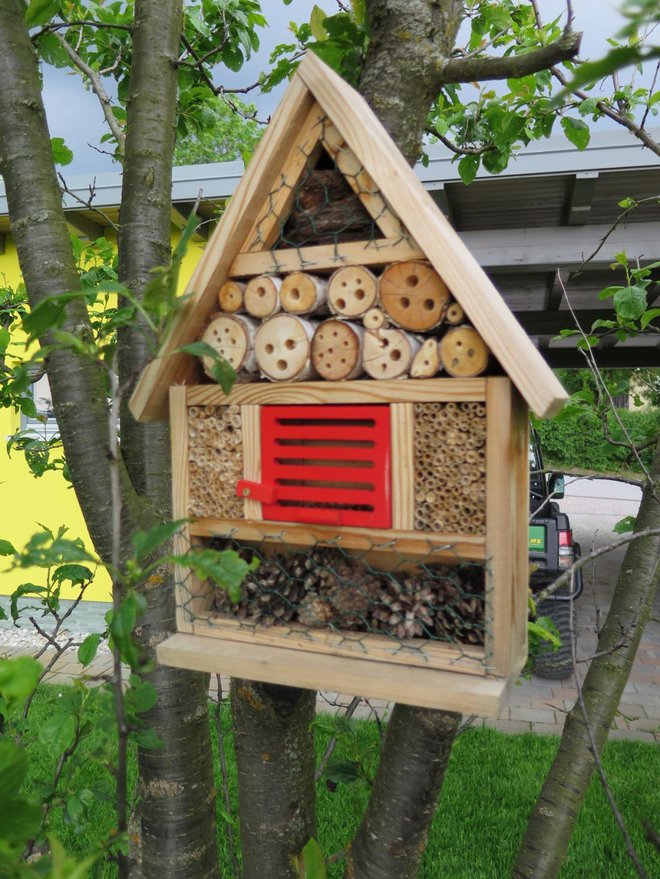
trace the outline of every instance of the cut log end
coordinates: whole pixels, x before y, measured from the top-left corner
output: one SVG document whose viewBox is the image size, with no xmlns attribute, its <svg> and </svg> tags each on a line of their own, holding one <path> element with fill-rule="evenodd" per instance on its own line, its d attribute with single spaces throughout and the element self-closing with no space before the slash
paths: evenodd
<svg viewBox="0 0 660 879">
<path fill-rule="evenodd" d="M 369 331 L 365 333 L 363 347 L 364 369 L 374 379 L 394 379 L 403 377 L 408 374 L 414 356 L 420 347 L 420 343 L 409 334 L 397 329 L 384 329 L 376 331 Z"/>
<path fill-rule="evenodd" d="M 327 291 L 327 280 L 300 271 L 291 273 L 283 280 L 280 292 L 280 300 L 283 309 L 290 313 L 300 315 L 308 315 L 326 309 Z"/>
<path fill-rule="evenodd" d="M 424 342 L 412 361 L 411 373 L 411 377 L 416 378 L 429 378 L 434 376 L 439 370 L 441 365 L 437 338 L 428 338 Z"/>
<path fill-rule="evenodd" d="M 332 319 L 323 322 L 316 329 L 311 348 L 311 358 L 313 366 L 322 378 L 331 381 L 339 381 L 357 378 L 362 372 L 362 337 L 364 332 L 362 328 L 339 320 Z"/>
<path fill-rule="evenodd" d="M 202 341 L 214 348 L 237 372 L 242 369 L 252 371 L 257 367 L 253 357 L 252 340 L 255 328 L 254 322 L 238 316 L 226 315 L 214 319 L 207 327 L 202 337 Z M 210 377 L 215 379 L 213 372 L 215 361 L 210 357 L 202 357 L 204 372 Z"/>
<path fill-rule="evenodd" d="M 444 317 L 445 322 L 451 325 L 460 325 L 465 319 L 465 313 L 461 305 L 453 299 L 447 306 Z"/>
<path fill-rule="evenodd" d="M 297 381 L 312 377 L 313 371 L 310 361 L 311 342 L 314 332 L 314 325 L 303 319 L 289 314 L 280 314 L 264 322 L 255 334 L 255 352 L 257 361 L 262 374 L 271 381 Z"/>
<path fill-rule="evenodd" d="M 246 311 L 255 318 L 263 319 L 269 317 L 280 311 L 280 300 L 279 293 L 282 282 L 279 277 L 263 275 L 251 279 L 246 286 L 244 297 Z"/>
<path fill-rule="evenodd" d="M 440 356 L 442 365 L 447 373 L 452 376 L 465 378 L 479 376 L 487 369 L 489 360 L 489 350 L 481 336 L 473 327 L 461 326 L 450 329 L 440 341 Z"/>
<path fill-rule="evenodd" d="M 221 311 L 228 313 L 235 313 L 243 310 L 244 304 L 244 295 L 246 284 L 235 281 L 227 281 L 222 286 L 218 295 L 218 301 Z"/>
<path fill-rule="evenodd" d="M 438 326 L 442 321 L 450 295 L 448 288 L 434 269 L 425 263 L 410 261 L 392 264 L 383 273 L 380 279 L 380 298 L 383 308 L 398 327 L 417 332 L 426 331 Z"/>
<path fill-rule="evenodd" d="M 387 327 L 389 323 L 386 314 L 379 308 L 370 308 L 364 315 L 362 319 L 363 325 L 366 329 L 376 330 Z"/>
<path fill-rule="evenodd" d="M 330 308 L 333 313 L 346 317 L 360 317 L 375 305 L 377 299 L 378 283 L 373 274 L 363 266 L 346 266 L 333 273 L 328 284 L 328 299 Z"/>
</svg>

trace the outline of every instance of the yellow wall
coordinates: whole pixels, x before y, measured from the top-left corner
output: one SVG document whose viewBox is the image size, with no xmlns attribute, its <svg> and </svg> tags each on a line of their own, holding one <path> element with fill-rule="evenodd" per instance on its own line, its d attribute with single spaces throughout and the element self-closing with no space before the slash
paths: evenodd
<svg viewBox="0 0 660 879">
<path fill-rule="evenodd" d="M 15 450 L 9 458 L 6 448 L 6 438 L 20 428 L 20 415 L 9 409 L 0 409 L 0 508 L 2 512 L 0 519 L 0 538 L 9 540 L 17 549 L 23 547 L 33 532 L 40 530 L 39 522 L 56 531 L 62 524 L 69 528 L 68 538 L 81 537 L 91 551 L 92 545 L 75 494 L 60 474 L 50 472 L 39 478 L 32 476 L 21 452 Z M 44 572 L 33 570 L 8 571 L 7 558 L 0 558 L 0 594 L 10 594 L 20 583 L 32 582 L 38 585 L 44 585 Z M 7 235 L 5 253 L 0 255 L 0 281 L 15 287 L 21 278 L 15 249 L 11 238 Z M 99 570 L 85 596 L 87 600 L 110 601 L 110 581 L 105 571 Z M 182 288 L 187 283 L 203 251 L 200 245 L 190 244 L 182 268 Z M 73 593 L 62 590 L 62 598 L 76 597 Z"/>
</svg>

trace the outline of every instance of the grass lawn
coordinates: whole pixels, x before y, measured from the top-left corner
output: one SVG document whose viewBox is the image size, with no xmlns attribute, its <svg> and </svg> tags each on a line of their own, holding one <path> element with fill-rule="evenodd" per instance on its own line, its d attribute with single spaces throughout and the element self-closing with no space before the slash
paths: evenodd
<svg viewBox="0 0 660 879">
<path fill-rule="evenodd" d="M 492 730 L 477 729 L 464 732 L 455 744 L 419 879 L 507 879 L 525 828 L 525 824 L 557 746 L 559 739 L 528 734 L 506 735 Z M 645 819 L 658 827 L 660 748 L 644 743 L 619 741 L 608 744 L 603 761 L 612 787 L 649 876 L 660 875 L 660 858 L 645 840 L 642 826 Z M 633 879 L 636 875 L 625 854 L 622 839 L 596 779 L 590 787 L 560 879 Z M 318 789 L 319 841 L 326 855 L 338 853 L 348 844 L 359 823 L 368 795 L 368 782 L 339 786 L 332 793 L 322 781 Z M 89 850 L 113 825 L 112 802 L 94 802 L 84 832 L 75 832 L 59 812 L 53 815 L 53 829 L 71 852 Z M 380 742 L 374 722 L 350 722 L 348 733 L 342 734 L 334 759 L 358 759 L 369 773 L 375 770 Z M 72 777 L 64 779 L 71 790 L 83 789 L 106 777 L 109 796 L 113 789 L 106 771 L 93 760 L 94 734 L 85 741 Z M 30 712 L 31 726 L 35 729 L 52 716 L 64 687 L 41 687 Z M 53 762 L 45 748 L 35 742 L 30 751 L 31 778 L 52 775 Z M 223 723 L 230 766 L 232 796 L 237 804 L 229 712 L 223 712 Z M 224 818 L 218 815 L 222 876 L 233 876 L 225 845 Z M 318 755 L 325 751 L 329 722 L 322 718 L 317 738 Z M 329 866 L 329 879 L 341 879 L 343 866 L 339 861 Z M 96 877 L 112 877 L 112 868 L 101 865 L 95 872 Z M 93 722 L 96 708 L 90 704 L 90 718 Z"/>
</svg>

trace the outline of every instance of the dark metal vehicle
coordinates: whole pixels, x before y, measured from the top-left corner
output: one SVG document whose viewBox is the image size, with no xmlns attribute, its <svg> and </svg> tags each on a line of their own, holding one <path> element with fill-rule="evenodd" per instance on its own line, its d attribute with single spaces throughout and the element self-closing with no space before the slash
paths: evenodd
<svg viewBox="0 0 660 879">
<path fill-rule="evenodd" d="M 561 511 L 558 503 L 564 496 L 564 475 L 556 473 L 545 473 L 538 435 L 533 430 L 530 439 L 530 504 L 529 555 L 532 572 L 531 577 L 532 592 L 537 593 L 555 580 L 570 567 L 581 554 L 580 545 L 574 540 L 568 516 Z M 534 673 L 545 678 L 564 678 L 571 670 L 570 617 L 570 602 L 579 597 L 583 589 L 582 571 L 577 569 L 572 587 L 564 587 L 537 606 L 538 616 L 548 616 L 556 627 L 562 642 L 557 651 L 547 650 L 537 655 L 534 662 Z"/>
</svg>

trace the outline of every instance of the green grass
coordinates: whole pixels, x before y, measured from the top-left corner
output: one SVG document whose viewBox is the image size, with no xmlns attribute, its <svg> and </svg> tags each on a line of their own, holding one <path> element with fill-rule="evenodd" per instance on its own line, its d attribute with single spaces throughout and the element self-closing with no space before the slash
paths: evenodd
<svg viewBox="0 0 660 879">
<path fill-rule="evenodd" d="M 558 743 L 558 738 L 533 735 L 506 735 L 486 728 L 464 732 L 455 744 L 419 879 L 507 879 L 529 815 Z M 644 839 L 643 821 L 658 822 L 657 780 L 660 776 L 660 748 L 643 743 L 619 741 L 608 744 L 603 760 L 610 782 L 649 875 L 660 875 L 660 859 Z M 560 879 L 634 879 L 636 874 L 626 858 L 623 842 L 597 780 L 590 787 Z M 348 844 L 359 824 L 368 796 L 367 782 L 339 786 L 332 793 L 322 781 L 318 789 L 319 840 L 326 855 L 338 853 Z M 94 803 L 85 831 L 77 833 L 62 820 L 61 810 L 53 815 L 53 829 L 70 851 L 86 852 L 115 825 L 111 801 Z M 369 773 L 375 771 L 379 746 L 378 728 L 371 722 L 355 722 L 350 725 L 351 733 L 341 736 L 335 759 L 358 759 Z M 90 735 L 67 783 L 76 790 L 108 775 L 93 759 L 96 737 Z M 29 718 L 33 729 L 53 714 L 63 687 L 41 687 Z M 30 749 L 31 779 L 51 774 L 53 762 L 46 750 L 36 742 Z M 230 716 L 223 712 L 223 728 L 230 766 L 230 781 L 235 813 L 237 801 Z M 224 875 L 232 876 L 227 853 L 223 819 L 219 814 L 219 843 Z M 327 733 L 325 729 L 316 736 L 319 756 L 326 749 Z M 342 865 L 339 861 L 330 867 L 329 879 L 341 879 Z M 109 866 L 101 866 L 95 876 L 109 879 L 113 874 Z M 101 715 L 90 705 L 90 720 Z"/>
</svg>

